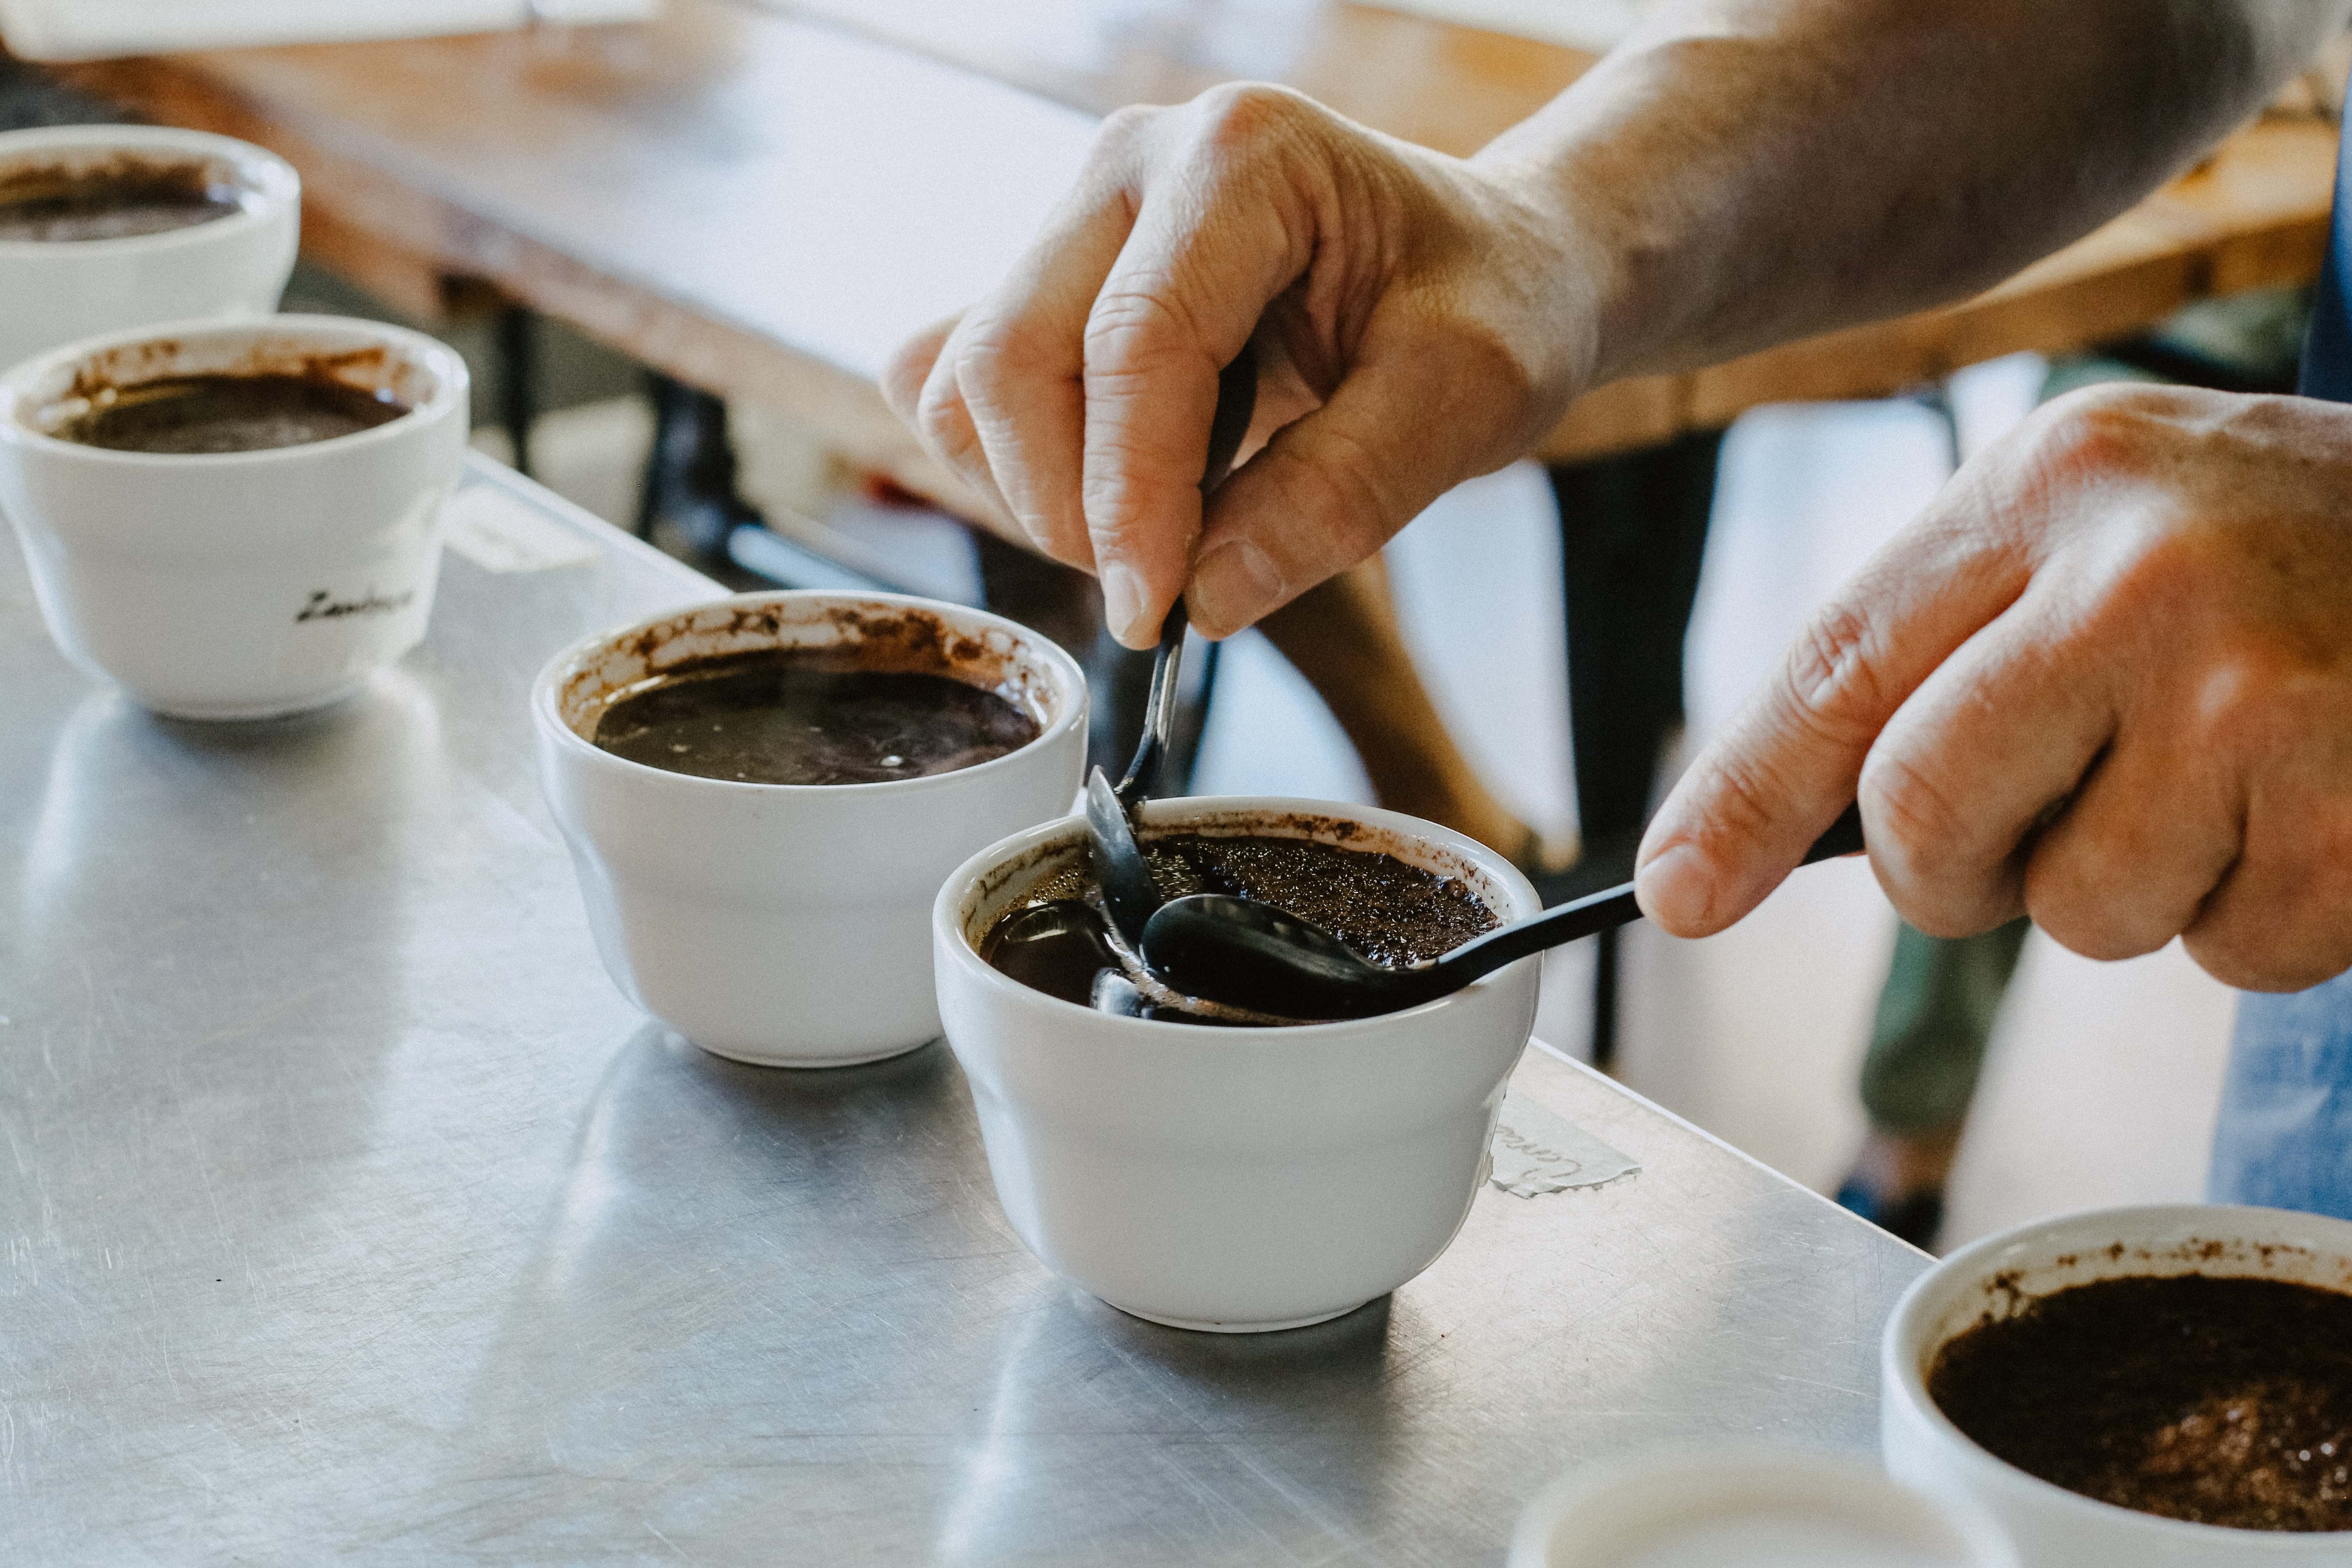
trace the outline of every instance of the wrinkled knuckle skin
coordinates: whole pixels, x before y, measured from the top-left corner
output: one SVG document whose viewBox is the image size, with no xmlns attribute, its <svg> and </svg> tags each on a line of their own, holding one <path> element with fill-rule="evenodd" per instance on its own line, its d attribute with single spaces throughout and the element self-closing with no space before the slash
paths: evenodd
<svg viewBox="0 0 2352 1568">
<path fill-rule="evenodd" d="M 2113 383 L 2084 388 L 2053 401 L 2033 416 L 2026 431 L 2036 457 L 2052 470 L 2069 478 L 2086 478 L 2137 469 L 2146 465 L 2152 452 L 2159 448 L 2177 400 L 2169 389 L 2135 383 Z"/>
<path fill-rule="evenodd" d="M 1199 125 L 1199 150 L 1213 156 L 1246 155 L 1289 133 L 1308 111 L 1307 101 L 1292 90 L 1263 82 L 1234 82 L 1210 89 L 1194 100 Z"/>
<path fill-rule="evenodd" d="M 967 467 L 977 454 L 977 433 L 953 376 L 934 376 L 924 387 L 917 405 L 916 431 L 936 455 L 954 467 Z"/>
<path fill-rule="evenodd" d="M 1139 385 L 1149 388 L 1157 358 L 1179 354 L 1193 339 L 1173 302 L 1153 283 L 1140 279 L 1136 284 L 1099 294 L 1090 311 L 1082 335 L 1085 372 L 1090 394 L 1116 391 L 1123 379 L 1137 378 Z"/>
<path fill-rule="evenodd" d="M 1789 698 L 1794 707 L 1828 731 L 1843 731 L 1842 719 L 1849 710 L 1877 710 L 1880 692 L 1871 622 L 1857 607 L 1838 601 L 1821 609 L 1807 623 L 1790 649 L 1784 673 Z"/>
<path fill-rule="evenodd" d="M 1937 784 L 1932 771 L 1881 749 L 1866 759 L 1856 794 L 1868 826 L 1872 857 L 1907 900 L 1904 913 L 1926 935 L 1969 935 L 1979 900 L 1966 885 L 1974 871 L 1962 852 L 1968 837 L 1964 816 Z"/>
</svg>

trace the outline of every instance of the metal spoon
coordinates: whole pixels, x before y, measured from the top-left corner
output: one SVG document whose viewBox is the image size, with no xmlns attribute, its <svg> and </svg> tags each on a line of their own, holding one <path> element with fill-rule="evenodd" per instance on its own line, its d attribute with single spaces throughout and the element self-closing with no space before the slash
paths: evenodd
<svg viewBox="0 0 2352 1568">
<path fill-rule="evenodd" d="M 1522 957 L 1639 918 L 1633 886 L 1630 881 L 1488 932 L 1427 963 L 1395 969 L 1368 961 L 1321 927 L 1260 900 L 1218 895 L 1194 895 L 1167 902 L 1150 916 L 1138 949 L 1150 970 L 1180 992 L 1253 1011 L 1299 1019 L 1355 1018 L 1400 1010 L 1447 994 Z M 1807 852 L 1803 864 L 1864 850 L 1859 808 L 1851 805 Z"/>
<path fill-rule="evenodd" d="M 1188 615 L 1180 597 L 1163 620 L 1148 696 L 1143 735 L 1123 779 L 1114 787 L 1099 765 L 1092 771 L 1085 793 L 1094 873 L 1111 922 L 1129 946 L 1139 949 L 1145 925 L 1160 902 L 1130 816 L 1157 781 L 1169 749 Z M 1248 344 L 1221 373 L 1201 490 L 1204 500 L 1227 478 L 1254 412 L 1257 376 L 1255 353 Z M 1098 987 L 1097 1005 L 1106 999 Z M 1111 998 L 1124 1003 L 1124 993 Z"/>
</svg>

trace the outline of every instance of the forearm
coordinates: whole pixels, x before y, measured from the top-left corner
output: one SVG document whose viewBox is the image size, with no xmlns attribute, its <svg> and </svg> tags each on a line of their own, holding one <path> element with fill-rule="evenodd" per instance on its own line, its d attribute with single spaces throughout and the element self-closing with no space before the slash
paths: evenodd
<svg viewBox="0 0 2352 1568">
<path fill-rule="evenodd" d="M 1986 287 L 2123 210 L 2257 109 L 2345 19 L 2352 0 L 1693 0 L 1664 15 L 1544 110 L 1479 154 L 1480 164 L 1506 171 L 1561 228 L 1572 259 L 1591 279 L 1588 381 L 1693 367 L 1786 340 L 1949 300 Z"/>
</svg>

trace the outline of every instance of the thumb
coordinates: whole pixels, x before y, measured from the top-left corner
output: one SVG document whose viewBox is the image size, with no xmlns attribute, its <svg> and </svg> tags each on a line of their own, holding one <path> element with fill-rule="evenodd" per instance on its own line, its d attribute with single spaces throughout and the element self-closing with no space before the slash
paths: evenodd
<svg viewBox="0 0 2352 1568">
<path fill-rule="evenodd" d="M 1644 915 L 1673 935 L 1713 935 L 1745 916 L 1776 888 L 1854 796 L 1865 760 L 1881 731 L 1923 681 L 1968 639 L 2015 601 L 2031 574 L 2025 552 L 1975 514 L 1966 489 L 1957 484 L 1812 616 L 1775 674 L 1728 728 L 1687 769 L 1653 820 L 1637 856 L 1636 891 Z"/>
</svg>

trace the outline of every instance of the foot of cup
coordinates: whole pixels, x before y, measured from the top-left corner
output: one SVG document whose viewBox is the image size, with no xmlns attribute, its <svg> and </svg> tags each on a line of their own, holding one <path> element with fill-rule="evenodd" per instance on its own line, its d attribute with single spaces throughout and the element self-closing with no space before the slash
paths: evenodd
<svg viewBox="0 0 2352 1568">
<path fill-rule="evenodd" d="M 153 701 L 132 692 L 133 700 L 152 713 L 168 719 L 200 721 L 256 721 L 289 717 L 326 708 L 352 697 L 367 681 L 363 676 L 328 690 L 289 701 L 282 700 L 255 704 L 229 703 L 167 703 Z"/>
<path fill-rule="evenodd" d="M 709 1054 L 749 1066 L 799 1069 L 823 1069 L 852 1067 L 898 1058 L 932 1043 L 929 1039 L 904 1046 L 896 1046 L 870 1053 L 838 1056 L 781 1055 L 725 1048 L 696 1041 L 689 1042 Z"/>
<path fill-rule="evenodd" d="M 1145 1311 L 1116 1302 L 1107 1301 L 1108 1305 L 1128 1315 L 1164 1326 L 1200 1332 L 1238 1334 L 1269 1332 L 1307 1327 L 1331 1321 L 1355 1310 L 1366 1303 L 1360 1302 L 1331 1311 L 1289 1320 L 1268 1321 L 1202 1321 L 1164 1316 Z"/>
</svg>

